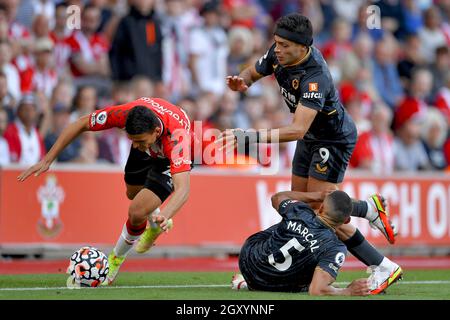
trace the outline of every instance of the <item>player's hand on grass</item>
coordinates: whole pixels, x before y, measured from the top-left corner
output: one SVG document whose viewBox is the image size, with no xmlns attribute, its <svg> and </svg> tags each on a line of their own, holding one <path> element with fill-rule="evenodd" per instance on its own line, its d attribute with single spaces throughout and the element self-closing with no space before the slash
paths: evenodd
<svg viewBox="0 0 450 320">
<path fill-rule="evenodd" d="M 234 151 L 237 146 L 237 138 L 234 132 L 236 131 L 240 131 L 244 132 L 244 130 L 239 128 L 235 128 L 237 129 L 228 129 L 222 132 L 219 137 L 215 142 L 217 146 L 219 146 L 218 150 L 220 151 L 225 150 L 227 154 L 229 152 Z"/>
<path fill-rule="evenodd" d="M 165 217 L 159 214 L 158 215 L 154 215 L 152 218 L 152 220 L 154 223 L 158 223 L 160 227 L 163 231 L 168 232 L 168 219 Z"/>
<path fill-rule="evenodd" d="M 363 278 L 361 279 L 357 279 L 351 282 L 347 287 L 348 290 L 349 288 L 350 294 L 350 295 L 355 296 L 365 296 L 370 294 L 369 282 L 367 278 Z"/>
<path fill-rule="evenodd" d="M 247 85 L 242 77 L 236 76 L 227 76 L 226 79 L 226 83 L 229 88 L 234 91 L 244 92 L 248 89 L 248 85 Z"/>
<path fill-rule="evenodd" d="M 47 171 L 49 169 L 50 165 L 51 164 L 46 161 L 42 160 L 41 161 L 22 172 L 17 178 L 21 182 L 27 179 L 30 175 L 34 174 L 34 176 L 38 176 L 42 173 Z"/>
</svg>

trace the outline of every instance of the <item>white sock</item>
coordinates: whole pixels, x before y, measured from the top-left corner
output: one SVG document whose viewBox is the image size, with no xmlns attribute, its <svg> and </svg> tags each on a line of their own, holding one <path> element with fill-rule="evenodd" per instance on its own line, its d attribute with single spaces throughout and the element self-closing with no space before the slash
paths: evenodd
<svg viewBox="0 0 450 320">
<path fill-rule="evenodd" d="M 373 201 L 369 200 L 364 200 L 367 202 L 368 208 L 367 212 L 366 217 L 367 220 L 371 221 L 375 220 L 378 216 L 378 212 L 374 206 L 374 205 Z"/>
<path fill-rule="evenodd" d="M 154 215 L 158 215 L 160 213 L 160 209 L 158 208 L 156 209 L 148 216 L 148 220 L 150 224 L 150 227 L 153 228 L 157 228 L 159 225 L 151 220 Z"/>
<path fill-rule="evenodd" d="M 385 268 L 391 272 L 395 271 L 395 270 L 398 266 L 398 265 L 390 260 L 386 257 L 385 256 L 379 266 Z"/>
<path fill-rule="evenodd" d="M 127 227 L 125 222 L 121 234 L 114 248 L 114 252 L 116 256 L 121 257 L 122 257 L 126 256 L 133 246 L 134 242 L 136 242 L 140 237 L 140 235 L 130 235 L 128 232 Z"/>
</svg>

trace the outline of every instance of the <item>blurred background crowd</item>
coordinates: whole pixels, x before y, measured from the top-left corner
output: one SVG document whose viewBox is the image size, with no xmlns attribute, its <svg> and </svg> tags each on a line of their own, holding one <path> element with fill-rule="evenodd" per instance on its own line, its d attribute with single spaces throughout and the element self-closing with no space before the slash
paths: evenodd
<svg viewBox="0 0 450 320">
<path fill-rule="evenodd" d="M 276 128 L 290 123 L 292 119 L 282 99 L 274 77 L 267 77 L 256 83 L 244 95 L 226 88 L 225 76 L 238 74 L 241 70 L 261 57 L 272 44 L 274 23 L 280 16 L 293 12 L 299 12 L 309 17 L 314 28 L 314 45 L 321 50 L 328 64 L 343 104 L 357 124 L 359 138 L 349 168 L 369 170 L 377 174 L 389 174 L 397 171 L 446 170 L 450 163 L 450 52 L 450 0 L 389 0 L 375 1 L 353 0 L 230 0 L 213 1 L 196 0 L 0 0 L 0 165 L 15 163 L 30 165 L 38 161 L 53 144 L 63 129 L 77 118 L 109 105 L 122 104 L 144 96 L 164 98 L 182 107 L 192 119 L 200 121 L 203 129 L 250 128 Z M 58 158 L 58 162 L 126 164 L 130 144 L 123 131 L 116 129 L 95 133 L 87 132 L 65 149 Z M 295 143 L 281 145 L 281 167 L 289 170 Z M 377 27 L 377 7 L 382 15 Z"/>
</svg>

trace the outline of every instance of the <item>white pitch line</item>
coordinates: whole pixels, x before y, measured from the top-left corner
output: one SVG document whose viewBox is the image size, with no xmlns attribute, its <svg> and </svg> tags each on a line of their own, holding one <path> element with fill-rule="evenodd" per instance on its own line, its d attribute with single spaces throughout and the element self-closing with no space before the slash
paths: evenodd
<svg viewBox="0 0 450 320">
<path fill-rule="evenodd" d="M 222 284 L 214 285 L 210 285 L 206 284 L 204 285 L 154 285 L 132 286 L 102 286 L 97 288 L 104 289 L 145 289 L 178 288 L 213 288 L 228 287 L 231 285 L 220 285 Z M 33 288 L 0 288 L 0 291 L 30 291 L 53 290 L 62 290 L 66 289 L 73 290 L 79 289 L 79 288 L 57 287 L 35 287 Z M 82 287 L 81 289 L 98 289 L 96 288 Z"/>
<path fill-rule="evenodd" d="M 154 285 L 132 286 L 117 286 L 99 287 L 102 289 L 149 289 L 184 288 L 215 288 L 230 287 L 230 284 L 214 284 L 210 285 L 206 284 L 199 285 Z M 36 287 L 32 288 L 0 288 L 0 291 L 33 291 L 56 290 L 77 290 L 72 288 L 62 287 Z M 403 285 L 409 284 L 446 284 L 446 285 L 450 284 L 450 281 L 401 281 L 396 283 Z M 341 285 L 345 285 L 350 282 L 337 282 L 334 284 Z M 84 289 L 98 289 L 96 288 L 81 288 Z"/>
</svg>

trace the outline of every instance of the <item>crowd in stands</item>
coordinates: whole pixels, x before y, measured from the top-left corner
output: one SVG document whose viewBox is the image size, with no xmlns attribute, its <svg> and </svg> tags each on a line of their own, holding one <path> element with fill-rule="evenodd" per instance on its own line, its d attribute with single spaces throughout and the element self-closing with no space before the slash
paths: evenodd
<svg viewBox="0 0 450 320">
<path fill-rule="evenodd" d="M 244 94 L 228 90 L 225 81 L 226 75 L 238 75 L 241 70 L 261 57 L 272 44 L 274 23 L 280 16 L 293 12 L 299 12 L 309 17 L 314 28 L 314 45 L 321 50 L 328 64 L 343 104 L 357 125 L 359 138 L 349 168 L 368 170 L 376 174 L 388 174 L 399 171 L 446 170 L 450 164 L 450 0 L 224 0 L 0 0 L 0 166 L 15 163 L 30 165 L 38 161 L 53 144 L 63 129 L 74 120 L 105 106 L 125 103 L 144 96 L 164 98 L 183 108 L 192 120 L 201 121 L 202 129 L 251 128 L 276 128 L 290 123 L 292 119 L 279 91 L 278 85 L 273 77 L 267 77 L 256 83 Z M 114 129 L 96 133 L 86 132 L 58 156 L 58 162 L 125 164 L 131 144 L 123 131 Z M 281 144 L 281 168 L 290 169 L 295 143 Z M 378 11 L 381 15 L 377 27 Z"/>
</svg>

